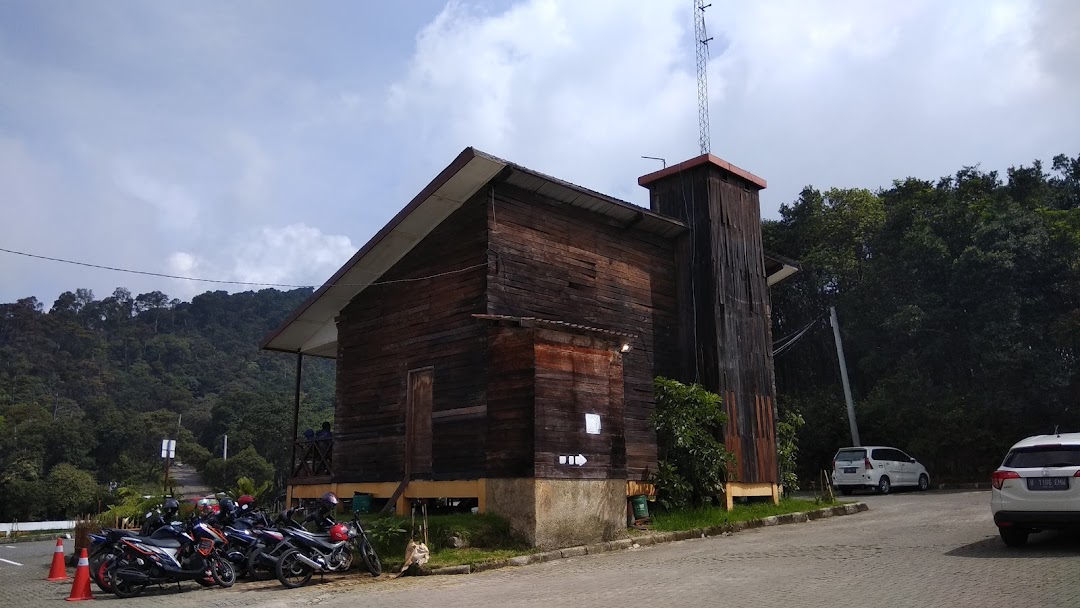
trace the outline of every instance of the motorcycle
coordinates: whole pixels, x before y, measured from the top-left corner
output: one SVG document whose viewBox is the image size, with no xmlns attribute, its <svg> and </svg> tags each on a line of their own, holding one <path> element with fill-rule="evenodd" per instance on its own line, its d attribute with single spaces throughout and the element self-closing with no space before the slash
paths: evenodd
<svg viewBox="0 0 1080 608">
<path fill-rule="evenodd" d="M 277 564 L 281 556 L 294 547 L 287 532 L 295 530 L 306 531 L 303 523 L 299 523 L 293 518 L 297 512 L 304 512 L 304 508 L 292 508 L 279 513 L 275 519 L 272 527 L 268 526 L 253 531 L 257 538 L 256 543 L 249 552 L 246 570 L 251 578 L 255 580 L 268 580 L 276 576 Z M 322 525 L 337 523 L 330 520 L 325 520 Z M 310 516 L 304 519 L 304 523 L 313 520 Z"/>
<path fill-rule="evenodd" d="M 231 562 L 238 576 L 254 578 L 251 567 L 251 555 L 258 548 L 263 539 L 275 537 L 273 531 L 268 534 L 263 532 L 271 525 L 263 513 L 244 512 L 239 515 L 233 514 L 219 518 L 220 528 L 228 541 L 228 546 L 223 555 Z M 277 534 L 277 540 L 281 541 L 281 536 Z"/>
<path fill-rule="evenodd" d="M 228 542 L 222 532 L 195 517 L 178 539 L 153 539 L 148 537 L 132 536 L 120 538 L 121 553 L 109 562 L 105 575 L 115 595 L 122 598 L 138 596 L 148 585 L 177 583 L 178 587 L 181 581 L 192 580 L 204 586 L 216 585 L 229 588 L 235 581 L 235 573 L 231 564 L 222 554 Z"/>
<path fill-rule="evenodd" d="M 349 524 L 335 523 L 329 527 L 328 537 L 322 537 L 301 529 L 288 529 L 282 530 L 290 546 L 277 558 L 276 572 L 279 583 L 288 588 L 295 588 L 306 584 L 314 573 L 341 572 L 351 568 L 355 551 L 359 553 L 369 572 L 375 577 L 382 573 L 381 563 L 356 514 Z"/>
<path fill-rule="evenodd" d="M 129 537 L 144 537 L 156 540 L 177 540 L 183 532 L 183 523 L 175 521 L 167 521 L 160 510 L 147 512 L 144 518 L 144 522 L 139 531 L 109 528 L 102 529 L 99 533 L 89 535 L 91 543 L 88 558 L 91 578 L 102 591 L 109 593 L 113 591 L 109 580 L 105 573 L 113 559 L 122 552 L 121 539 Z"/>
</svg>

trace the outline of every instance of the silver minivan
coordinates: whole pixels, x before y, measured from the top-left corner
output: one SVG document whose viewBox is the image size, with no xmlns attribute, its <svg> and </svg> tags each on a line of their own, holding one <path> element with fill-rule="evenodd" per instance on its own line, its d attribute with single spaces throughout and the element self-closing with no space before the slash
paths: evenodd
<svg viewBox="0 0 1080 608">
<path fill-rule="evenodd" d="M 924 466 L 901 450 L 885 446 L 842 447 L 836 454 L 833 460 L 832 482 L 835 488 L 845 495 L 849 495 L 856 489 L 862 488 L 875 489 L 878 493 L 887 494 L 894 487 L 915 487 L 922 491 L 928 489 L 930 481 L 928 473 Z"/>
</svg>

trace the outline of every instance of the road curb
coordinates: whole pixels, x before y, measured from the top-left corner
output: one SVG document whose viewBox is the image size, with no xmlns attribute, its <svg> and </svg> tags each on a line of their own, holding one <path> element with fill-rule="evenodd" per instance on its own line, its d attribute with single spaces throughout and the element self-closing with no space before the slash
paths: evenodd
<svg viewBox="0 0 1080 608">
<path fill-rule="evenodd" d="M 66 533 L 38 534 L 31 534 L 21 533 L 14 536 L 0 536 L 0 544 L 15 544 L 25 542 L 54 541 L 58 538 L 63 538 L 67 540 L 71 539 L 71 532 Z"/>
<path fill-rule="evenodd" d="M 972 483 L 946 483 L 938 484 L 934 487 L 939 490 L 977 490 L 990 489 L 991 485 L 989 482 L 974 482 Z"/>
<path fill-rule="evenodd" d="M 739 522 L 718 526 L 681 531 L 661 532 L 652 532 L 636 537 L 559 549 L 477 564 L 453 566 L 422 570 L 423 575 L 453 575 L 468 574 L 514 566 L 521 566 L 560 559 L 626 550 L 670 542 L 727 535 L 747 529 L 807 522 L 839 516 L 850 515 L 870 510 L 864 501 L 842 505 Z"/>
</svg>

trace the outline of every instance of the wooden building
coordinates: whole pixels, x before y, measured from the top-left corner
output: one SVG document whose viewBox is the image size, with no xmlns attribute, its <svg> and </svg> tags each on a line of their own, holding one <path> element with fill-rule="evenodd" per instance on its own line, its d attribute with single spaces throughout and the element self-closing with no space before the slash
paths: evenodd
<svg viewBox="0 0 1080 608">
<path fill-rule="evenodd" d="M 337 396 L 333 444 L 298 442 L 288 497 L 313 497 L 332 489 L 347 498 L 357 491 L 395 500 L 402 509 L 407 498 L 477 498 L 479 510 L 502 513 L 538 547 L 609 538 L 625 525 L 625 496 L 650 491 L 649 476 L 656 468 L 657 449 L 649 418 L 653 408 L 651 381 L 657 374 L 700 383 L 723 395 L 731 423 L 725 441 L 738 457 L 738 474 L 726 494 L 775 495 L 777 477 L 768 285 L 795 271 L 794 265 L 762 251 L 758 192 L 765 182 L 709 154 L 640 178 L 651 193 L 651 209 L 645 209 L 467 148 L 354 256 L 262 343 L 264 348 L 298 354 L 298 379 L 303 355 L 337 358 Z"/>
</svg>

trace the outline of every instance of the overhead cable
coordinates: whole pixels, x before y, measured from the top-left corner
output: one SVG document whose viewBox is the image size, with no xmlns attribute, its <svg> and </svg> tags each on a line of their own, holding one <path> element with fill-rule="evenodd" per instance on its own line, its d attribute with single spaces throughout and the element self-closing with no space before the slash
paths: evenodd
<svg viewBox="0 0 1080 608">
<path fill-rule="evenodd" d="M 0 252 L 56 262 L 104 270 L 196 282 L 250 286 L 293 288 L 319 288 L 319 285 L 308 285 L 273 283 L 210 279 L 182 276 L 148 271 L 144 271 L 101 265 L 59 258 L 0 248 Z M 336 284 L 323 284 L 328 287 L 365 287 L 397 283 L 420 281 L 468 271 L 487 266 L 487 261 L 463 268 L 421 277 L 387 280 L 364 283 Z"/>
</svg>

